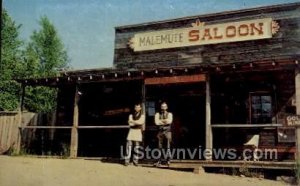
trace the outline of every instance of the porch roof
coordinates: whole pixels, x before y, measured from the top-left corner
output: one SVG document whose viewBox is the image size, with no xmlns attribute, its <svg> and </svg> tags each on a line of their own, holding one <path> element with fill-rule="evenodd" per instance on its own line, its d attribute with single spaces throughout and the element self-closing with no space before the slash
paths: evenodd
<svg viewBox="0 0 300 186">
<path fill-rule="evenodd" d="M 228 73 L 236 73 L 261 71 L 272 70 L 270 71 L 279 70 L 289 70 L 293 69 L 300 68 L 299 60 L 296 58 L 283 58 L 283 59 L 248 62 L 234 63 L 201 63 L 182 66 L 174 66 L 151 68 L 134 68 L 130 69 L 126 68 L 97 68 L 93 69 L 75 70 L 62 72 L 57 76 L 53 77 L 49 77 L 16 79 L 17 82 L 21 83 L 26 86 L 42 86 L 57 87 L 69 84 L 91 83 L 94 82 L 113 82 L 120 81 L 143 80 L 147 78 L 156 77 L 167 77 L 189 75 L 201 74 Z"/>
</svg>

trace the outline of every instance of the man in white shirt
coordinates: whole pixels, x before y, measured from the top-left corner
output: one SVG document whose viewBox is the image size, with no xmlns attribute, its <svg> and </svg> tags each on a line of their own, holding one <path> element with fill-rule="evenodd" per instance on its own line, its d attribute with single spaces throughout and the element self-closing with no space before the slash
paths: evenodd
<svg viewBox="0 0 300 186">
<path fill-rule="evenodd" d="M 172 140 L 171 125 L 173 121 L 173 115 L 172 113 L 167 111 L 168 110 L 168 106 L 166 102 L 163 102 L 161 105 L 161 112 L 155 114 L 155 124 L 159 127 L 159 131 L 157 135 L 158 141 L 158 146 L 161 150 L 161 152 L 162 152 L 163 148 L 163 143 L 165 139 L 167 144 L 166 146 L 168 148 L 164 150 L 170 151 L 171 142 Z M 170 162 L 170 156 L 169 154 L 166 158 L 167 159 L 167 163 L 169 166 Z M 159 160 L 156 164 L 158 167 L 161 163 L 161 160 L 164 159 L 161 157 Z M 161 154 L 161 156 L 162 156 L 167 153 L 162 153 Z"/>
<path fill-rule="evenodd" d="M 142 112 L 142 108 L 140 103 L 136 104 L 135 105 L 135 111 L 134 113 L 129 115 L 128 123 L 130 128 L 128 133 L 127 140 L 126 149 L 125 166 L 129 165 L 132 154 L 132 150 L 134 152 L 133 159 L 133 163 L 136 167 L 138 164 L 138 160 L 137 151 L 141 142 L 142 142 L 142 130 L 145 123 L 145 116 Z"/>
</svg>

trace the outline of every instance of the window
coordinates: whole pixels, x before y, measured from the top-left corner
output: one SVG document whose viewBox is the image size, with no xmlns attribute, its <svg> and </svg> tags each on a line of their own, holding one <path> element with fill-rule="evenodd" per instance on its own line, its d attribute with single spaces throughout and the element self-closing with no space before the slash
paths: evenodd
<svg viewBox="0 0 300 186">
<path fill-rule="evenodd" d="M 146 112 L 148 116 L 154 116 L 155 114 L 155 102 L 153 101 L 147 101 L 146 104 Z"/>
<path fill-rule="evenodd" d="M 255 124 L 264 123 L 272 123 L 272 98 L 270 93 L 260 93 L 254 92 L 256 93 L 250 93 L 250 113 L 251 123 Z"/>
</svg>

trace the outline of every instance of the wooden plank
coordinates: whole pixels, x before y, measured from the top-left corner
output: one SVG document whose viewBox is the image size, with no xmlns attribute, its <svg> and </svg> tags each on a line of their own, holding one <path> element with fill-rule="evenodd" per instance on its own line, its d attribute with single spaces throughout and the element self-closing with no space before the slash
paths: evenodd
<svg viewBox="0 0 300 186">
<path fill-rule="evenodd" d="M 280 127 L 284 125 L 280 124 L 212 124 L 211 126 L 214 128 L 258 128 L 273 127 Z"/>
<path fill-rule="evenodd" d="M 78 90 L 78 86 L 76 85 L 74 97 L 74 101 L 73 116 L 73 125 L 71 133 L 71 137 L 70 152 L 70 156 L 71 158 L 75 158 L 77 157 L 78 147 L 78 131 L 77 126 L 78 128 L 79 111 L 78 105 L 79 97 Z"/>
<path fill-rule="evenodd" d="M 145 85 L 151 85 L 166 84 L 183 83 L 201 82 L 202 82 L 206 81 L 206 77 L 205 74 L 197 74 L 199 75 L 180 76 L 164 77 L 160 77 L 146 78 L 145 81 Z"/>
<path fill-rule="evenodd" d="M 142 109 L 143 113 L 146 117 L 147 114 L 146 107 L 146 87 L 144 82 L 141 86 L 142 105 Z M 143 131 L 147 130 L 146 129 L 146 121 L 145 119 L 145 124 L 143 126 Z M 144 141 L 145 135 L 143 135 L 142 137 L 143 139 L 143 143 Z"/>
<path fill-rule="evenodd" d="M 51 117 L 50 125 L 53 126 L 55 126 L 56 122 L 56 118 L 57 114 L 56 112 L 58 112 L 56 110 L 52 112 Z M 52 142 L 54 139 L 56 129 L 55 131 L 55 129 L 51 129 L 49 132 L 49 138 Z"/>
<path fill-rule="evenodd" d="M 21 149 L 22 138 L 21 134 L 22 136 L 22 129 L 19 128 L 20 127 L 22 126 L 22 115 L 24 102 L 24 98 L 26 89 L 26 86 L 23 82 L 21 85 L 21 95 L 19 105 L 18 113 L 17 118 L 18 118 L 17 120 L 17 124 L 18 128 L 17 128 L 18 129 L 16 139 L 17 139 L 16 146 L 16 153 L 19 154 Z"/>
<path fill-rule="evenodd" d="M 3 115 L 0 115 L 0 145 L 1 143 L 1 139 L 3 135 L 3 128 L 4 126 L 3 121 L 3 117 L 4 119 Z"/>
<path fill-rule="evenodd" d="M 118 125 L 120 126 L 79 126 L 76 128 L 81 129 L 126 129 L 130 127 L 126 125 L 127 126 L 123 125 Z"/>
<path fill-rule="evenodd" d="M 1 149 L 2 149 L 2 145 L 3 143 L 2 138 L 4 135 L 4 119 L 3 121 L 4 118 L 2 114 L 0 117 L 0 152 L 0 154 L 2 150 Z"/>
<path fill-rule="evenodd" d="M 293 161 L 259 161 L 252 161 L 234 160 L 215 160 L 211 161 L 203 160 L 186 160 L 182 159 L 178 160 L 173 159 L 175 160 L 171 160 L 171 163 L 199 163 L 216 164 L 229 164 L 240 163 L 257 164 L 274 165 L 293 165 L 296 163 Z"/>
<path fill-rule="evenodd" d="M 11 142 L 12 136 L 12 132 L 13 128 L 12 127 L 14 123 L 13 124 L 13 120 L 14 116 L 12 114 L 9 118 L 8 127 L 7 138 L 7 142 L 8 148 L 11 148 L 12 146 L 12 140 Z"/>
<path fill-rule="evenodd" d="M 17 148 L 18 134 L 19 129 L 18 126 L 18 113 L 16 113 L 13 119 L 12 134 L 11 133 L 12 137 L 12 148 L 15 149 Z"/>
<path fill-rule="evenodd" d="M 21 88 L 22 88 L 21 93 L 20 108 L 21 112 L 25 109 L 23 108 L 24 106 L 24 100 L 26 88 L 26 85 L 22 83 Z"/>
<path fill-rule="evenodd" d="M 17 111 L 0 111 L 0 114 L 7 115 L 8 114 L 17 114 L 19 112 Z M 0 115 L 1 116 L 3 115 Z"/>
<path fill-rule="evenodd" d="M 5 116 L 4 125 L 4 130 L 3 143 L 3 147 L 7 150 L 8 147 L 7 142 L 8 134 L 9 126 L 8 122 L 9 124 L 9 115 L 7 115 Z"/>
<path fill-rule="evenodd" d="M 4 139 L 3 139 L 5 135 L 5 120 L 4 122 L 5 118 L 5 115 L 3 115 L 1 117 L 1 122 L 0 120 L 1 124 L 0 128 L 1 126 L 1 131 L 0 136 L 1 134 L 0 139 L 0 148 L 3 153 L 4 149 Z"/>
<path fill-rule="evenodd" d="M 296 108 L 296 114 L 299 115 L 300 115 L 300 71 L 299 66 L 297 70 L 296 68 L 295 75 L 295 92 Z M 297 149 L 296 154 L 296 160 L 300 160 L 300 126 L 297 126 L 296 129 L 296 145 Z"/>
<path fill-rule="evenodd" d="M 113 128 L 117 129 L 120 128 L 120 129 L 124 128 L 125 129 L 130 127 L 126 125 L 104 125 L 102 126 L 77 126 L 78 129 L 97 129 L 95 128 L 102 129 L 115 129 Z M 72 126 L 22 126 L 24 127 L 20 127 L 18 128 L 25 129 L 71 129 L 74 127 Z"/>
<path fill-rule="evenodd" d="M 272 22 L 272 18 L 253 18 L 248 20 L 240 21 L 235 21 L 223 23 L 215 24 L 204 24 L 200 27 L 196 28 L 198 32 L 203 33 L 210 30 L 217 29 L 220 34 L 225 36 L 216 38 L 211 36 L 209 39 L 205 39 L 205 35 L 201 40 L 202 34 L 195 38 L 191 37 L 189 33 L 192 31 L 195 31 L 195 28 L 190 26 L 182 28 L 178 28 L 169 30 L 163 30 L 147 31 L 136 33 L 130 40 L 130 46 L 135 52 L 162 49 L 166 49 L 182 47 L 189 47 L 194 46 L 214 44 L 227 43 L 256 40 L 261 39 L 267 39 L 272 38 L 272 34 L 269 30 Z M 235 33 L 229 37 L 224 33 L 227 33 L 227 27 L 234 27 L 238 28 L 243 25 L 250 29 L 250 25 L 254 25 L 256 26 L 261 25 L 261 32 L 252 32 L 251 34 L 248 32 L 242 37 Z M 170 36 L 172 35 L 176 37 L 178 36 L 178 40 L 174 39 L 172 43 L 162 37 Z M 147 44 L 145 38 L 154 38 L 155 37 L 157 42 L 152 42 L 151 44 Z M 196 24 L 200 24 L 200 20 L 197 20 Z"/>
<path fill-rule="evenodd" d="M 286 163 L 282 162 L 278 163 L 266 162 L 257 162 L 259 163 L 246 161 L 240 162 L 242 161 L 226 162 L 228 161 L 219 162 L 211 161 L 212 163 L 205 162 L 189 163 L 177 163 L 171 162 L 170 166 L 168 167 L 173 168 L 195 168 L 201 166 L 205 168 L 206 167 L 225 168 L 237 168 L 244 167 L 256 169 L 266 169 L 285 170 L 292 170 L 296 169 L 296 167 L 295 163 Z"/>
<path fill-rule="evenodd" d="M 18 128 L 22 129 L 71 129 L 74 127 L 70 126 L 23 126 Z"/>
<path fill-rule="evenodd" d="M 213 140 L 211 122 L 211 102 L 210 81 L 209 77 L 207 77 L 206 86 L 206 117 L 205 121 L 206 125 L 205 124 L 206 131 L 205 144 L 205 148 L 208 149 L 212 150 L 213 146 Z M 208 157 L 205 158 L 208 160 L 212 160 L 212 156 Z"/>
<path fill-rule="evenodd" d="M 1 148 L 3 149 L 7 148 L 5 146 L 6 142 L 6 138 L 5 140 L 6 136 L 6 117 L 8 116 L 4 115 L 3 118 L 3 130 L 2 135 L 3 133 L 1 140 L 2 144 Z"/>
</svg>

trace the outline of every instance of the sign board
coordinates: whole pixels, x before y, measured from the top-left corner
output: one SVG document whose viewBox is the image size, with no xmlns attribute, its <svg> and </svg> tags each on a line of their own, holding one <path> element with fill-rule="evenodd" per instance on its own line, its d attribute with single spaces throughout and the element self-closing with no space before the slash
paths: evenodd
<svg viewBox="0 0 300 186">
<path fill-rule="evenodd" d="M 300 126 L 300 115 L 290 115 L 286 117 L 286 122 L 287 126 Z"/>
<path fill-rule="evenodd" d="M 182 83 L 200 82 L 202 82 L 206 81 L 206 77 L 205 74 L 200 74 L 198 75 L 180 76 L 164 77 L 160 77 L 146 78 L 145 81 L 145 85 L 152 85 L 165 84 Z"/>
<path fill-rule="evenodd" d="M 143 51 L 160 49 L 169 48 L 182 47 L 211 44 L 232 42 L 263 39 L 270 38 L 279 31 L 279 27 L 278 23 L 274 21 L 270 18 L 265 18 L 263 19 L 259 19 L 219 24 L 207 24 L 198 20 L 194 23 L 192 23 L 192 27 L 175 29 L 155 31 L 149 32 L 143 32 L 135 34 L 133 38 L 130 39 L 129 44 L 131 48 L 135 51 Z"/>
</svg>

